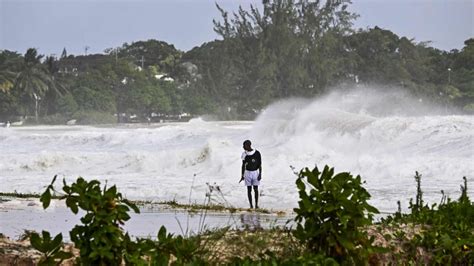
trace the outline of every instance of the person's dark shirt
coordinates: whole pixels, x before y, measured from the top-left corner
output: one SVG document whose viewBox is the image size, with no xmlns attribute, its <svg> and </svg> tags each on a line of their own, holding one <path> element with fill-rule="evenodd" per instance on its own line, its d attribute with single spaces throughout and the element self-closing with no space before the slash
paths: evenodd
<svg viewBox="0 0 474 266">
<path fill-rule="evenodd" d="M 254 150 L 256 151 L 251 155 L 249 155 L 247 154 L 244 159 L 245 169 L 249 171 L 255 171 L 259 169 L 261 165 L 261 155 L 259 151 L 258 150 Z"/>
</svg>

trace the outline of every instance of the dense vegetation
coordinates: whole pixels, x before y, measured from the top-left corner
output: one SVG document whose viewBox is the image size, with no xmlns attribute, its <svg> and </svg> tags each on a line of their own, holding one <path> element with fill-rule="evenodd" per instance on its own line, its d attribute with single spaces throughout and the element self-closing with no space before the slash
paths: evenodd
<svg viewBox="0 0 474 266">
<path fill-rule="evenodd" d="M 398 212 L 383 219 L 381 223 L 373 224 L 373 215 L 379 211 L 367 203 L 371 196 L 362 185 L 361 176 L 354 177 L 349 173 L 334 174 L 334 169 L 326 166 L 321 173 L 317 167 L 311 170 L 306 168 L 298 173 L 296 184 L 300 198 L 295 213 L 295 228 L 274 228 L 254 231 L 242 230 L 217 229 L 188 237 L 176 236 L 167 233 L 165 226 L 159 229 L 156 240 L 132 238 L 121 227 L 130 218 L 128 211 L 140 212 L 136 206 L 122 197 L 115 186 L 102 188 L 97 180 L 87 181 L 81 178 L 69 186 L 65 181 L 61 192 L 54 188 L 55 177 L 40 198 L 45 209 L 49 206 L 52 194 L 58 196 L 75 215 L 82 209 L 81 224 L 75 226 L 70 232 L 70 237 L 79 251 L 74 258 L 77 265 L 196 265 L 219 264 L 242 265 L 386 265 L 398 264 L 417 265 L 471 265 L 474 261 L 474 206 L 467 195 L 467 180 L 461 187 L 461 195 L 457 202 L 443 196 L 440 205 L 424 206 L 421 187 L 421 176 L 416 172 L 417 192 L 415 203 L 410 199 L 411 214 Z M 62 247 L 62 234 L 53 237 L 43 230 L 41 237 L 38 233 L 31 233 L 31 244 L 43 254 L 40 265 L 54 265 L 73 256 Z M 379 239 L 377 244 L 374 240 L 377 235 Z"/>
<path fill-rule="evenodd" d="M 407 214 L 403 214 L 399 211 L 395 215 L 390 216 L 383 220 L 383 223 L 388 225 L 407 224 L 415 224 L 420 225 L 420 233 L 415 235 L 411 240 L 404 243 L 407 252 L 407 256 L 416 257 L 417 251 L 420 247 L 425 248 L 430 255 L 431 264 L 446 265 L 472 265 L 474 262 L 474 206 L 467 194 L 467 180 L 464 176 L 464 183 L 461 187 L 461 195 L 458 200 L 454 201 L 444 195 L 443 190 L 440 203 L 429 206 L 423 202 L 423 193 L 421 189 L 421 176 L 417 171 L 415 178 L 417 185 L 417 192 L 415 202 L 410 199 L 410 207 L 411 213 Z M 426 263 L 426 258 L 414 259 L 417 263 Z M 404 233 L 399 233 L 397 237 L 403 237 Z"/>
<path fill-rule="evenodd" d="M 157 40 L 139 41 L 119 47 L 106 49 L 105 54 L 81 55 L 68 55 L 65 48 L 60 57 L 38 55 L 36 49 L 28 49 L 24 55 L 12 51 L 0 50 L 0 120 L 16 120 L 18 116 L 33 116 L 42 123 L 63 123 L 72 118 L 84 123 L 103 123 L 127 121 L 133 113 L 146 122 L 146 116 L 155 119 L 186 113 L 195 115 L 206 114 L 216 114 L 222 119 L 253 118 L 270 102 L 291 96 L 311 97 L 319 95 L 336 85 L 352 89 L 355 84 L 375 84 L 402 87 L 419 97 L 448 106 L 455 106 L 468 112 L 474 113 L 474 39 L 466 40 L 462 50 L 443 51 L 430 47 L 428 43 L 418 43 L 378 27 L 354 30 L 351 22 L 358 16 L 348 11 L 349 1 L 272 0 L 264 0 L 262 11 L 253 7 L 248 10 L 240 9 L 232 15 L 218 7 L 223 17 L 213 22 L 221 40 L 211 41 L 186 52 L 175 49 L 173 45 Z"/>
</svg>

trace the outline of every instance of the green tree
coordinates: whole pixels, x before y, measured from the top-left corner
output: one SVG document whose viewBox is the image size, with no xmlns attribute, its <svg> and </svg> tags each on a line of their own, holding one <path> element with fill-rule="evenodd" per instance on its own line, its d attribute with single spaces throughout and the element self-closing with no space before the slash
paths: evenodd
<svg viewBox="0 0 474 266">
<path fill-rule="evenodd" d="M 13 52 L 5 50 L 6 51 L 0 51 L 0 92 L 6 93 L 10 91 L 11 88 L 13 88 L 15 80 L 17 73 L 15 72 L 19 70 L 19 66 L 20 54 Z"/>
<path fill-rule="evenodd" d="M 11 91 L 0 91 L 0 121 L 3 121 L 11 119 L 10 117 L 19 114 L 21 110 L 21 102 L 19 101 L 19 97 L 17 92 L 13 90 Z"/>
<path fill-rule="evenodd" d="M 125 104 L 127 112 L 142 115 L 145 117 L 151 117 L 151 113 L 169 114 L 172 109 L 172 105 L 170 97 L 164 90 L 163 82 L 158 81 L 155 77 L 146 78 L 143 72 L 138 75 L 135 75 L 135 79 L 127 91 L 125 92 L 127 100 Z"/>
<path fill-rule="evenodd" d="M 96 90 L 86 87 L 79 87 L 73 93 L 75 101 L 76 101 L 80 110 L 87 111 L 98 111 L 103 112 L 112 113 L 116 111 L 115 106 L 115 96 L 111 92 Z"/>
<path fill-rule="evenodd" d="M 48 72 L 48 68 L 40 62 L 44 55 L 38 55 L 37 50 L 33 48 L 29 48 L 24 56 L 24 60 L 19 73 L 15 81 L 15 87 L 21 91 L 23 96 L 26 100 L 34 102 L 35 121 L 38 122 L 39 108 L 39 104 L 48 90 L 53 89 L 59 92 L 52 77 Z"/>
<path fill-rule="evenodd" d="M 395 84 L 399 85 L 403 80 L 410 80 L 410 75 L 402 65 L 403 58 L 414 58 L 412 53 L 413 48 L 410 41 L 406 39 L 402 39 L 402 49 L 399 48 L 400 39 L 397 35 L 390 31 L 376 27 L 365 31 L 360 31 L 350 37 L 350 44 L 352 49 L 356 54 L 359 59 L 355 74 L 358 76 L 360 81 L 365 83 L 374 82 L 385 84 Z"/>
<path fill-rule="evenodd" d="M 10 116 L 17 115 L 20 111 L 21 107 L 21 103 L 19 99 L 19 94 L 17 89 L 14 89 L 14 84 L 17 74 L 20 69 L 22 63 L 22 59 L 20 54 L 6 50 L 2 50 L 4 51 L 0 51 L 0 120 L 8 120 Z"/>
<path fill-rule="evenodd" d="M 138 70 L 134 69 L 134 64 L 131 63 L 123 59 L 122 59 L 117 62 L 111 66 L 110 70 L 108 73 L 107 79 L 113 89 L 115 96 L 116 105 L 117 113 L 117 122 L 121 123 L 121 113 L 125 113 L 127 109 L 128 103 L 127 91 L 133 88 L 136 81 L 139 77 L 136 76 L 139 75 Z"/>
<path fill-rule="evenodd" d="M 450 80 L 451 84 L 457 88 L 458 88 L 460 96 L 456 101 L 457 103 L 467 111 L 474 112 L 474 62 L 474 38 L 470 38 L 464 42 L 465 45 L 462 50 L 458 53 L 454 55 L 454 60 L 452 68 L 450 72 L 446 74 L 451 75 Z"/>
<path fill-rule="evenodd" d="M 58 112 L 58 102 L 61 97 L 65 94 L 69 93 L 67 86 L 68 83 L 64 81 L 62 77 L 59 73 L 59 61 L 53 56 L 47 56 L 44 61 L 43 65 L 44 64 L 47 70 L 48 76 L 49 74 L 54 85 L 55 89 L 46 91 L 44 95 L 43 103 L 42 107 L 43 113 L 46 117 L 46 115 Z"/>
<path fill-rule="evenodd" d="M 236 87 L 232 87 L 235 83 L 237 70 L 235 66 L 231 63 L 231 59 L 226 54 L 227 49 L 223 41 L 216 40 L 195 48 L 183 55 L 182 64 L 185 71 L 180 80 L 182 84 L 180 86 L 186 96 L 182 99 L 187 111 L 194 114 L 202 114 L 207 112 L 214 111 L 220 107 L 226 109 L 222 114 L 226 114 L 225 117 L 229 116 L 228 107 L 235 110 L 238 105 L 240 96 Z"/>
<path fill-rule="evenodd" d="M 231 19 L 228 13 L 218 6 L 222 16 L 222 22 L 214 21 L 215 30 L 223 39 L 225 57 L 230 57 L 226 62 L 232 66 L 227 68 L 232 70 L 231 81 L 225 93 L 238 101 L 235 105 L 241 108 L 240 112 L 255 112 L 266 104 L 275 99 L 293 96 L 313 95 L 319 93 L 345 75 L 344 71 L 346 63 L 343 59 L 346 53 L 344 47 L 343 37 L 350 33 L 351 22 L 356 16 L 346 9 L 350 1 L 326 1 L 326 2 L 302 0 L 297 1 L 287 0 L 276 0 L 272 1 L 263 1 L 263 12 L 252 6 L 248 12 L 241 7 Z"/>
<path fill-rule="evenodd" d="M 65 94 L 57 100 L 57 111 L 69 117 L 77 111 L 78 111 L 79 107 L 76 101 L 71 93 L 66 93 L 68 94 Z"/>
<path fill-rule="evenodd" d="M 182 52 L 178 50 L 171 44 L 161 41 L 152 39 L 145 41 L 137 41 L 130 44 L 124 43 L 121 48 L 114 49 L 110 48 L 105 51 L 114 57 L 117 51 L 117 56 L 121 58 L 126 59 L 130 62 L 132 62 L 138 66 L 142 66 L 146 68 L 150 66 L 157 66 L 160 72 L 168 74 L 173 74 L 182 55 Z"/>
</svg>

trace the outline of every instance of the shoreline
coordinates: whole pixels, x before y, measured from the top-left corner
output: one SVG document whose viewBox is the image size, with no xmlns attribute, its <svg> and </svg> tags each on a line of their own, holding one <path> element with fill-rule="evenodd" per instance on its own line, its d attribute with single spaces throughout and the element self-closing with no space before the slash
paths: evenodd
<svg viewBox="0 0 474 266">
<path fill-rule="evenodd" d="M 227 206 L 220 204 L 208 204 L 208 205 L 197 203 L 180 203 L 175 200 L 161 201 L 139 200 L 129 200 L 129 202 L 133 203 L 141 208 L 148 209 L 169 209 L 186 211 L 193 213 L 206 210 L 219 213 L 235 213 L 248 212 L 250 211 L 263 214 L 267 214 L 281 216 L 293 216 L 294 214 L 292 209 L 269 209 L 263 208 L 255 209 Z M 0 192 L 0 211 L 2 207 L 2 203 L 10 201 L 13 199 L 20 199 L 31 200 L 38 199 L 42 196 L 36 193 Z M 53 195 L 50 198 L 54 200 L 59 200 L 61 196 Z"/>
<path fill-rule="evenodd" d="M 159 229 L 163 224 L 169 232 L 178 235 L 188 236 L 202 233 L 206 231 L 228 227 L 235 229 L 267 229 L 282 226 L 287 226 L 287 221 L 294 217 L 285 213 L 252 211 L 234 208 L 232 212 L 227 209 L 220 210 L 189 208 L 182 207 L 178 208 L 161 203 L 139 203 L 140 214 L 130 212 L 131 219 L 124 224 L 123 229 L 135 237 L 155 239 Z M 65 202 L 53 199 L 49 208 L 44 210 L 38 198 L 8 198 L 4 196 L 0 202 L 0 220 L 1 228 L 0 233 L 12 239 L 17 239 L 28 230 L 40 232 L 44 230 L 49 231 L 53 234 L 62 233 L 65 241 L 69 242 L 69 232 L 76 224 L 80 224 L 80 217 L 84 214 L 80 211 L 76 216 L 65 206 Z"/>
</svg>

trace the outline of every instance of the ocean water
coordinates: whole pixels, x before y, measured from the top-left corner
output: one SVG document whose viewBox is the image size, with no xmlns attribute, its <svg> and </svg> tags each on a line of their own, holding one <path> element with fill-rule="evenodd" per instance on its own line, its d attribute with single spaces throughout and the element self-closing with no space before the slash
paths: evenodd
<svg viewBox="0 0 474 266">
<path fill-rule="evenodd" d="M 361 175 L 372 198 L 371 203 L 385 213 L 397 210 L 397 200 L 401 201 L 403 210 L 407 209 L 409 197 L 414 197 L 416 188 L 413 176 L 416 170 L 423 175 L 422 186 L 425 201 L 435 203 L 441 199 L 441 190 L 454 199 L 459 197 L 462 177 L 466 176 L 470 185 L 469 196 L 474 197 L 474 116 L 455 115 L 444 109 L 430 106 L 399 91 L 381 93 L 374 90 L 364 89 L 348 93 L 338 92 L 314 100 L 302 99 L 290 99 L 272 104 L 254 121 L 205 121 L 199 118 L 183 123 L 116 126 L 112 127 L 72 126 L 43 126 L 0 128 L 0 192 L 41 193 L 55 175 L 70 182 L 81 176 L 87 179 L 98 179 L 109 186 L 115 184 L 128 199 L 157 201 L 174 200 L 182 203 L 195 202 L 203 204 L 209 185 L 218 185 L 223 194 L 213 194 L 213 200 L 238 207 L 247 207 L 246 188 L 239 183 L 243 140 L 251 139 L 254 147 L 262 153 L 263 167 L 260 207 L 281 210 L 289 210 L 297 205 L 298 196 L 295 184 L 295 170 L 316 165 L 321 168 L 327 164 L 334 167 L 336 172 L 349 171 L 355 175 Z M 56 182 L 59 190 L 62 182 Z"/>
</svg>

